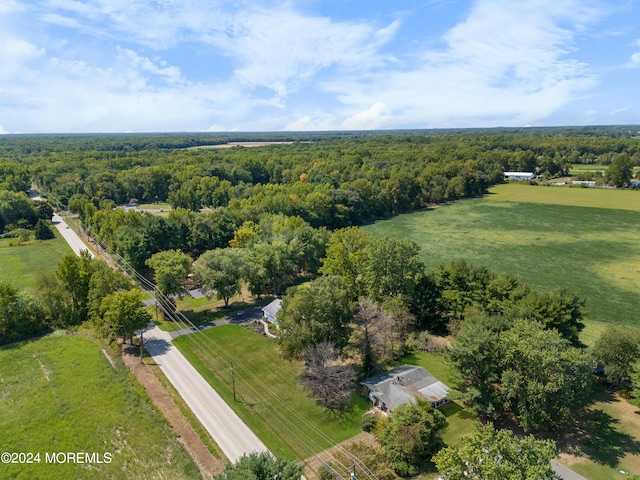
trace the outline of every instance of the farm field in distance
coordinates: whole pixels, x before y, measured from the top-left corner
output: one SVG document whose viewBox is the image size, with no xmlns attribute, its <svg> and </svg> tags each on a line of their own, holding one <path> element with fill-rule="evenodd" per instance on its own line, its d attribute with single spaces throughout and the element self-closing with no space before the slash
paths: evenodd
<svg viewBox="0 0 640 480">
<path fill-rule="evenodd" d="M 402 215 L 364 227 L 373 236 L 415 240 L 420 246 L 422 259 L 429 268 L 458 259 L 464 259 L 474 264 L 483 265 L 498 272 L 512 272 L 525 282 L 544 291 L 565 287 L 577 290 L 586 301 L 585 314 L 587 325 L 582 340 L 592 345 L 606 322 L 640 327 L 640 298 L 637 294 L 640 284 L 640 192 L 624 190 L 546 187 L 510 183 L 494 187 L 482 198 L 453 202 L 431 210 Z"/>
<path fill-rule="evenodd" d="M 29 464 L 0 464 L 0 478 L 39 479 L 49 480 L 75 478 L 89 479 L 120 478 L 153 479 L 158 478 L 187 479 L 199 478 L 199 471 L 176 437 L 169 425 L 155 409 L 143 390 L 119 359 L 115 359 L 116 369 L 112 368 L 98 345 L 89 339 L 75 335 L 56 334 L 0 348 L 0 409 L 3 413 L 0 423 L 2 451 L 41 453 L 40 462 Z M 105 463 L 46 463 L 45 453 L 85 452 L 100 455 Z M 110 462 L 105 461 L 107 452 L 111 458 Z"/>
<path fill-rule="evenodd" d="M 0 239 L 0 275 L 0 280 L 9 284 L 18 289 L 35 288 L 35 280 L 34 273 L 41 269 L 51 272 L 55 271 L 60 260 L 65 255 L 73 252 L 56 230 L 55 239 L 45 240 L 30 240 L 18 245 L 17 238 L 8 238 Z"/>
</svg>

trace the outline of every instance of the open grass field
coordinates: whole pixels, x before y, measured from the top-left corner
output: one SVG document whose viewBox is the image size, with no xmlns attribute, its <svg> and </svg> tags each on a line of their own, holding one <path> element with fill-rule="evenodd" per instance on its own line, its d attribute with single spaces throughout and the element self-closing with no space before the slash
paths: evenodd
<svg viewBox="0 0 640 480">
<path fill-rule="evenodd" d="M 179 442 L 167 423 L 154 408 L 143 389 L 136 383 L 126 367 L 117 358 L 114 370 L 98 345 L 87 338 L 72 335 L 56 334 L 0 349 L 0 452 L 40 453 L 40 462 L 29 464 L 0 464 L 0 478 L 29 479 L 96 479 L 115 478 L 155 479 L 159 478 L 184 479 L 199 478 L 199 471 Z M 56 457 L 64 461 L 66 452 L 82 452 L 99 455 L 103 462 L 79 463 L 46 463 L 46 454 L 64 452 Z M 111 458 L 110 464 L 106 462 L 107 453 Z"/>
<path fill-rule="evenodd" d="M 236 325 L 226 325 L 177 338 L 173 342 L 180 350 L 275 455 L 302 460 L 325 450 L 334 445 L 360 433 L 359 423 L 360 417 L 368 408 L 368 402 L 362 397 L 355 402 L 351 412 L 339 415 L 326 412 L 309 397 L 298 378 L 302 371 L 302 365 L 282 360 L 274 341 Z M 233 397 L 230 369 L 232 360 L 234 370 L 236 402 Z"/>
<path fill-rule="evenodd" d="M 498 272 L 516 273 L 522 281 L 544 291 L 564 287 L 576 290 L 586 299 L 587 328 L 581 340 L 591 345 L 607 323 L 640 326 L 640 192 L 627 190 L 544 187 L 510 183 L 492 188 L 491 193 L 481 198 L 447 204 L 431 210 L 402 215 L 364 227 L 373 236 L 415 240 L 421 247 L 421 258 L 429 268 L 458 259 L 465 259 L 472 263 L 486 266 Z"/>
<path fill-rule="evenodd" d="M 19 244 L 15 238 L 8 238 L 0 239 L 0 280 L 10 284 L 18 289 L 34 288 L 34 272 L 40 269 L 55 271 L 58 263 L 63 256 L 73 252 L 56 230 L 56 238 L 49 240 L 32 240 Z"/>
</svg>

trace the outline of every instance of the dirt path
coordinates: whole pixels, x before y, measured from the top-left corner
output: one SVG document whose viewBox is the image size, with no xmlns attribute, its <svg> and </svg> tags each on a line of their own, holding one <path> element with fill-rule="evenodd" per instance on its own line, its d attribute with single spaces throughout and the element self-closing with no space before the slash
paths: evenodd
<svg viewBox="0 0 640 480">
<path fill-rule="evenodd" d="M 123 351 L 123 361 L 128 366 L 139 382 L 143 386 L 154 403 L 157 407 L 169 421 L 174 431 L 179 435 L 179 439 L 193 459 L 199 468 L 203 478 L 207 479 L 222 472 L 225 464 L 215 457 L 211 453 L 196 433 L 155 375 L 150 366 L 140 363 L 140 358 L 132 354 L 127 346 Z"/>
</svg>

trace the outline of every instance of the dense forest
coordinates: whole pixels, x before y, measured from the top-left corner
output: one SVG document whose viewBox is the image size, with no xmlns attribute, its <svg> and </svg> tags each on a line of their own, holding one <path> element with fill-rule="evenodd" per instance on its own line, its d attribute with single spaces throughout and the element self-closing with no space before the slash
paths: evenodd
<svg viewBox="0 0 640 480">
<path fill-rule="evenodd" d="M 40 240 L 53 236 L 48 223 L 55 208 L 77 214 L 85 231 L 122 259 L 130 273 L 134 270 L 153 276 L 158 289 L 168 296 L 181 296 L 193 282 L 222 299 L 226 308 L 243 286 L 257 298 L 264 294 L 285 295 L 278 315 L 280 352 L 285 359 L 305 360 L 304 381 L 311 395 L 331 412 L 348 408 L 357 380 L 383 370 L 411 351 L 434 349 L 429 336 L 441 333 L 455 338 L 447 353 L 462 400 L 489 417 L 510 416 L 526 431 L 551 429 L 568 421 L 591 402 L 595 362 L 606 366 L 606 379 L 613 385 L 638 392 L 638 373 L 632 366 L 640 357 L 640 343 L 634 334 L 609 328 L 591 351 L 581 344 L 584 300 L 569 288 L 541 293 L 513 276 L 457 260 L 428 272 L 420 260 L 418 244 L 407 240 L 376 239 L 355 226 L 444 202 L 483 195 L 493 185 L 504 181 L 504 171 L 529 171 L 544 179 L 568 175 L 572 164 L 608 165 L 605 180 L 613 186 L 625 187 L 640 159 L 640 139 L 636 128 L 624 127 L 445 131 L 357 132 L 216 135 L 190 134 L 23 136 L 0 136 L 0 235 L 14 236 L 32 232 Z M 65 255 L 54 273 L 38 272 L 35 296 L 0 282 L 0 345 L 55 328 L 69 328 L 88 322 L 104 339 L 130 338 L 151 319 L 143 303 L 144 296 L 126 276 L 87 256 Z M 414 475 L 436 448 L 411 463 L 392 460 L 396 444 L 391 421 L 376 431 L 395 473 Z M 256 147 L 211 148 L 230 142 L 287 142 Z M 420 414 L 433 424 L 434 433 L 444 425 L 428 404 Z M 48 202 L 32 201 L 25 192 L 35 188 Z M 341 388 L 328 381 L 340 377 Z"/>
</svg>

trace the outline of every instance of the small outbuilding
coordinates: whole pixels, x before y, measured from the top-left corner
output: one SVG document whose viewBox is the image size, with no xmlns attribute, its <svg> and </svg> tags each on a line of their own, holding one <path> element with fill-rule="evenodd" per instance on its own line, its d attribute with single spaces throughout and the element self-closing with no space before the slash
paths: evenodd
<svg viewBox="0 0 640 480">
<path fill-rule="evenodd" d="M 426 398 L 436 409 L 450 402 L 448 395 L 450 391 L 449 387 L 444 384 L 422 367 L 410 365 L 404 365 L 385 373 L 365 380 L 361 384 L 366 389 L 366 393 L 373 406 L 379 409 L 383 412 L 391 414 L 398 406 L 412 401 L 419 396 Z"/>
<path fill-rule="evenodd" d="M 277 324 L 276 316 L 278 312 L 281 308 L 282 299 L 276 299 L 264 307 L 262 309 L 263 314 L 267 321 L 273 324 Z"/>
</svg>

